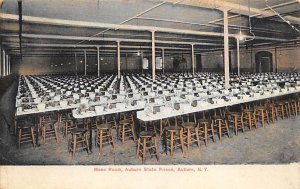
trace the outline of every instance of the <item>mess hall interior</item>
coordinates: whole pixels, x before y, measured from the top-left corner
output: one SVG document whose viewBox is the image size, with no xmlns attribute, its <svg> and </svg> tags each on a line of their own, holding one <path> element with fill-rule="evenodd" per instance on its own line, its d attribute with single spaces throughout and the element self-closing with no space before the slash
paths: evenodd
<svg viewBox="0 0 300 189">
<path fill-rule="evenodd" d="M 258 1 L 244 0 L 112 0 L 53 0 L 49 1 L 31 0 L 0 0 L 0 124 L 1 154 L 0 163 L 4 165 L 90 165 L 188 164 L 223 164 L 284 163 L 299 162 L 300 106 L 300 25 L 299 0 L 262 0 Z"/>
</svg>

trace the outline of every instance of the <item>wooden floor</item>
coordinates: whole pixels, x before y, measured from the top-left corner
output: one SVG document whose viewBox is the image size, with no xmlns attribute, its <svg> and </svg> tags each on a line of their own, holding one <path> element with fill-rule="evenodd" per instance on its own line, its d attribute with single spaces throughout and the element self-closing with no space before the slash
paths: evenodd
<svg viewBox="0 0 300 189">
<path fill-rule="evenodd" d="M 180 164 L 185 165 L 194 164 L 198 165 L 203 164 L 280 164 L 300 161 L 300 114 L 298 117 L 285 120 L 281 120 L 273 124 L 268 125 L 264 128 L 259 127 L 258 129 L 241 133 L 237 136 L 232 135 L 231 139 L 225 137 L 221 142 L 217 140 L 214 144 L 211 140 L 206 148 L 204 144 L 202 144 L 200 152 L 195 144 L 192 148 L 190 154 L 183 156 L 180 150 L 175 151 L 174 157 L 172 158 L 162 152 L 162 143 L 159 144 L 160 152 L 160 161 L 158 162 L 155 157 L 146 159 L 145 164 L 161 164 L 165 165 Z M 12 116 L 13 112 L 16 83 L 14 83 L 1 98 L 0 115 L 0 164 L 5 165 L 68 165 L 72 164 L 79 165 L 85 165 L 89 164 L 98 165 L 137 165 L 142 164 L 142 161 L 135 158 L 136 148 L 136 144 L 132 141 L 126 141 L 124 145 L 117 141 L 114 152 L 109 146 L 105 147 L 102 155 L 98 155 L 98 149 L 93 148 L 93 153 L 88 155 L 85 151 L 76 153 L 74 161 L 71 155 L 68 151 L 67 143 L 60 134 L 61 143 L 57 144 L 53 141 L 34 149 L 30 144 L 21 146 L 21 150 L 17 148 L 17 141 L 15 136 L 10 134 L 7 126 L 13 122 Z"/>
</svg>

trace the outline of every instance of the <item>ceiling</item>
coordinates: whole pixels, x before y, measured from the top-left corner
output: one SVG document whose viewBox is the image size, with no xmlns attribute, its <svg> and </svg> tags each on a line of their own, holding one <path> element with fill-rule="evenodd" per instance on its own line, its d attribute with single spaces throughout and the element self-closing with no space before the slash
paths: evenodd
<svg viewBox="0 0 300 189">
<path fill-rule="evenodd" d="M 183 53 L 190 53 L 192 44 L 194 44 L 195 53 L 199 53 L 214 50 L 219 50 L 223 48 L 223 11 L 228 11 L 229 33 L 229 46 L 234 49 L 240 32 L 247 38 L 240 43 L 244 46 L 252 46 L 264 44 L 276 44 L 292 41 L 298 43 L 300 23 L 299 0 L 216 0 L 212 1 L 204 0 L 168 0 L 164 1 L 154 0 L 53 0 L 49 1 L 33 0 L 22 0 L 22 33 L 21 38 L 22 56 L 41 56 L 72 55 L 76 52 L 82 52 L 86 49 L 90 54 L 95 54 L 98 46 L 102 55 L 116 55 L 116 41 L 120 41 L 122 53 L 133 53 L 139 51 L 151 54 L 151 42 L 152 32 L 155 31 L 156 49 L 159 53 L 163 48 L 166 54 Z M 13 56 L 20 56 L 19 19 L 18 0 L 4 0 L 0 12 L 0 41 L 7 52 Z"/>
</svg>

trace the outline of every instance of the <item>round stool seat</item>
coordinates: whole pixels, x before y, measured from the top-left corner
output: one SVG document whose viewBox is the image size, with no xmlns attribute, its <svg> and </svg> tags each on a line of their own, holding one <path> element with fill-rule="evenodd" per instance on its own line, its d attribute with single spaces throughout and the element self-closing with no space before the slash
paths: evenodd
<svg viewBox="0 0 300 189">
<path fill-rule="evenodd" d="M 169 126 L 165 128 L 167 131 L 179 131 L 181 128 L 182 127 L 174 126 Z"/>
<path fill-rule="evenodd" d="M 277 102 L 275 103 L 278 107 L 278 104 L 280 106 L 284 105 L 284 102 Z"/>
<path fill-rule="evenodd" d="M 58 121 L 56 120 L 48 120 L 43 123 L 45 124 L 54 124 Z"/>
<path fill-rule="evenodd" d="M 155 135 L 156 134 L 152 131 L 141 131 L 140 133 L 140 137 L 144 137 L 149 138 Z"/>
<path fill-rule="evenodd" d="M 80 134 L 88 131 L 86 130 L 88 129 L 82 128 L 76 128 L 72 130 L 71 133 L 74 134 Z"/>
<path fill-rule="evenodd" d="M 199 119 L 198 122 L 201 123 L 209 123 L 209 119 Z"/>
<path fill-rule="evenodd" d="M 110 129 L 112 126 L 112 124 L 106 123 L 98 125 L 97 124 L 97 128 L 100 129 Z"/>
<path fill-rule="evenodd" d="M 126 125 L 131 124 L 130 121 L 131 120 L 121 120 L 119 123 L 123 125 Z"/>
<path fill-rule="evenodd" d="M 259 110 L 265 110 L 267 108 L 264 106 L 257 106 L 256 109 Z"/>
<path fill-rule="evenodd" d="M 195 127 L 195 123 L 193 122 L 186 122 L 185 124 L 184 122 L 182 126 L 187 129 L 189 128 L 190 129 Z"/>
<path fill-rule="evenodd" d="M 22 122 L 19 126 L 18 124 L 18 128 L 26 128 L 24 129 L 28 128 L 35 127 L 35 125 L 33 123 L 29 122 Z"/>
<path fill-rule="evenodd" d="M 229 114 L 233 116 L 238 116 L 242 114 L 239 112 L 229 112 Z"/>
<path fill-rule="evenodd" d="M 212 116 L 212 119 L 215 120 L 223 120 L 223 117 L 219 115 L 215 116 Z"/>
</svg>

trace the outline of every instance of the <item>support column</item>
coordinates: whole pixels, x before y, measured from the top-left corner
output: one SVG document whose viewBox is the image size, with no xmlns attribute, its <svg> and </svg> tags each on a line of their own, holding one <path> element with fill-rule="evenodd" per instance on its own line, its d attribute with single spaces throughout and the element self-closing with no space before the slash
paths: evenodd
<svg viewBox="0 0 300 189">
<path fill-rule="evenodd" d="M 229 72 L 229 45 L 228 28 L 228 10 L 223 10 L 224 16 L 224 68 L 225 84 L 225 89 L 228 89 L 230 85 L 229 84 L 230 77 Z"/>
<path fill-rule="evenodd" d="M 74 56 L 75 70 L 76 77 L 78 75 L 77 71 L 78 73 L 77 62 L 77 54 L 75 51 Z"/>
<path fill-rule="evenodd" d="M 8 73 L 8 61 L 9 57 L 7 53 L 6 58 L 6 76 L 10 75 Z"/>
<path fill-rule="evenodd" d="M 240 76 L 240 46 L 239 48 L 240 44 L 239 46 L 239 40 L 240 39 L 236 38 L 237 44 L 237 62 L 238 76 Z"/>
<path fill-rule="evenodd" d="M 100 75 L 100 58 L 99 55 L 100 57 L 99 52 L 99 46 L 97 46 L 97 68 L 98 78 Z"/>
<path fill-rule="evenodd" d="M 192 59 L 192 72 L 194 78 L 195 70 L 195 59 L 194 48 L 194 44 L 191 44 L 192 48 L 192 55 L 191 53 Z"/>
<path fill-rule="evenodd" d="M 84 71 L 86 77 L 87 71 L 87 61 L 86 50 L 84 50 Z"/>
<path fill-rule="evenodd" d="M 2 74 L 2 48 L 0 45 L 0 79 L 3 75 Z"/>
<path fill-rule="evenodd" d="M 120 59 L 120 41 L 117 41 L 117 61 L 118 75 L 118 79 L 122 78 L 121 77 L 121 75 L 120 68 L 121 70 Z"/>
<path fill-rule="evenodd" d="M 155 66 L 155 31 L 151 31 L 152 33 L 152 80 L 155 81 L 156 74 L 155 71 L 156 71 Z"/>
<path fill-rule="evenodd" d="M 3 76 L 6 76 L 6 54 L 4 50 L 3 51 L 3 71 L 2 69 Z"/>
<path fill-rule="evenodd" d="M 164 60 L 165 61 L 164 47 L 163 49 L 162 47 L 162 70 L 164 75 L 165 64 Z"/>
<path fill-rule="evenodd" d="M 8 62 L 8 75 L 12 74 L 11 73 L 11 60 L 10 62 L 11 58 L 12 57 L 9 57 Z"/>
</svg>

